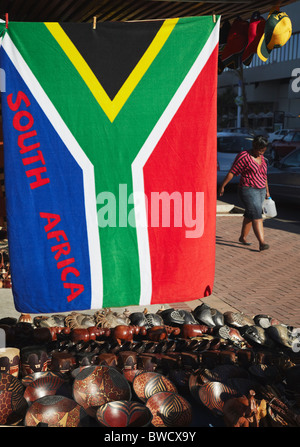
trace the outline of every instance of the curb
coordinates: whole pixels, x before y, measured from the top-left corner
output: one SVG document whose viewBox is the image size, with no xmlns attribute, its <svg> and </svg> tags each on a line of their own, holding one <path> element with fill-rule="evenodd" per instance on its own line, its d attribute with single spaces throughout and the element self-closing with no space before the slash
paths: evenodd
<svg viewBox="0 0 300 447">
<path fill-rule="evenodd" d="M 244 209 L 236 206 L 232 204 L 217 204 L 217 216 L 243 216 L 244 212 Z"/>
</svg>

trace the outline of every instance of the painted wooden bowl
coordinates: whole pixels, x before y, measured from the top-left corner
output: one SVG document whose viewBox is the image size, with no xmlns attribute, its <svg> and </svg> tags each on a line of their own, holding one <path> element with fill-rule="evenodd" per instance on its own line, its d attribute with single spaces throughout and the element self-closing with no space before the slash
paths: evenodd
<svg viewBox="0 0 300 447">
<path fill-rule="evenodd" d="M 192 419 L 192 410 L 191 406 L 188 401 L 178 394 L 173 392 L 168 392 L 160 392 L 153 395 L 147 400 L 146 405 L 151 412 L 153 417 L 151 422 L 153 426 L 158 427 L 185 427 L 190 426 Z"/>
<path fill-rule="evenodd" d="M 213 382 L 208 382 L 199 387 L 198 394 L 201 402 L 205 406 L 210 410 L 218 414 L 222 414 L 222 410 L 225 402 L 230 398 L 235 397 L 239 397 L 238 392 L 234 389 L 228 386 L 227 386 L 220 382 L 215 381 Z"/>
<path fill-rule="evenodd" d="M 19 379 L 10 374 L 2 373 L 0 375 L 0 425 L 15 425 L 21 422 L 23 419 L 27 410 L 28 405 L 23 395 L 24 393 L 24 387 Z"/>
<path fill-rule="evenodd" d="M 74 380 L 76 377 L 79 373 L 80 372 L 84 369 L 90 366 L 91 365 L 87 365 L 85 366 L 80 366 L 76 368 L 71 371 L 71 376 Z"/>
<path fill-rule="evenodd" d="M 53 374 L 54 375 L 46 375 L 39 378 L 35 380 L 28 384 L 24 392 L 24 397 L 29 405 L 38 399 L 45 396 L 53 395 L 57 395 L 61 394 L 67 397 L 72 396 L 72 388 L 70 384 L 64 379 L 57 375 Z"/>
<path fill-rule="evenodd" d="M 90 366 L 85 368 L 77 374 L 74 380 L 73 387 L 73 396 L 76 402 L 83 407 L 90 416 L 95 417 L 96 413 L 98 407 L 108 402 L 122 400 L 131 400 L 131 389 L 129 384 L 125 377 L 115 368 L 101 365 L 102 366 Z"/>
<path fill-rule="evenodd" d="M 136 376 L 145 372 L 146 372 L 145 370 L 135 369 L 124 369 L 123 368 L 122 373 L 128 382 L 132 384 L 133 381 Z"/>
<path fill-rule="evenodd" d="M 41 378 L 46 377 L 50 377 L 54 376 L 57 377 L 57 376 L 64 380 L 67 380 L 66 377 L 58 372 L 46 371 L 38 371 L 40 372 L 35 372 L 24 377 L 22 377 L 21 381 L 24 386 L 26 387 L 34 381 Z"/>
<path fill-rule="evenodd" d="M 208 381 L 205 376 L 205 368 L 201 368 L 192 372 L 190 375 L 188 384 L 190 393 L 193 397 L 195 400 L 199 402 L 199 390 L 200 386 L 201 386 Z"/>
<path fill-rule="evenodd" d="M 210 369 L 202 367 L 194 371 L 190 375 L 188 384 L 190 392 L 193 397 L 197 402 L 201 402 L 199 395 L 199 391 L 202 386 L 207 383 L 214 382 L 220 382 L 229 385 L 229 382 L 233 379 L 246 380 L 249 376 L 248 372 L 245 369 L 235 365 L 219 365 L 214 368 Z"/>
<path fill-rule="evenodd" d="M 152 414 L 149 409 L 143 404 L 137 402 L 125 401 L 113 401 L 105 404 L 98 408 L 96 413 L 96 417 L 98 421 L 102 426 L 109 427 L 144 427 L 149 425 L 152 419 Z"/>
<path fill-rule="evenodd" d="M 145 372 L 135 376 L 133 380 L 133 388 L 138 398 L 144 402 L 145 402 L 153 395 L 160 392 L 166 391 L 177 392 L 177 388 L 168 378 L 161 374 L 154 372 Z"/>
<path fill-rule="evenodd" d="M 76 427 L 80 426 L 82 415 L 82 408 L 72 399 L 59 395 L 52 396 L 45 396 L 37 400 L 31 405 L 26 413 L 24 421 L 25 426 L 35 426 L 44 424 L 50 427 Z"/>
</svg>

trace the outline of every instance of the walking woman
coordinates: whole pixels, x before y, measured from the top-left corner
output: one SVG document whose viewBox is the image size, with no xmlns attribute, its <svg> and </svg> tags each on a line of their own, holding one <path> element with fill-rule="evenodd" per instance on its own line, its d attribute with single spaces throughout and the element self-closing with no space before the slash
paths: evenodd
<svg viewBox="0 0 300 447">
<path fill-rule="evenodd" d="M 245 245 L 251 245 L 247 241 L 247 237 L 252 227 L 259 244 L 259 250 L 262 251 L 268 249 L 269 245 L 265 243 L 262 213 L 262 205 L 265 198 L 270 196 L 269 193 L 267 178 L 267 163 L 263 155 L 266 151 L 268 142 L 266 138 L 262 136 L 256 136 L 253 141 L 252 149 L 249 151 L 243 151 L 238 154 L 230 170 L 224 179 L 219 189 L 219 195 L 223 196 L 225 187 L 232 179 L 236 175 L 240 175 L 240 179 L 238 189 L 239 196 L 245 208 L 244 217 L 239 242 Z"/>
</svg>

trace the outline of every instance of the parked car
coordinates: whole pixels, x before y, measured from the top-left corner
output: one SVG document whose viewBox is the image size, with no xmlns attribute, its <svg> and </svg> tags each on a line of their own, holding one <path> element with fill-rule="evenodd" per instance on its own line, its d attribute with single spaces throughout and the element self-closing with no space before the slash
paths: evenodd
<svg viewBox="0 0 300 447">
<path fill-rule="evenodd" d="M 238 153 L 245 150 L 250 150 L 252 147 L 253 136 L 248 134 L 234 133 L 221 132 L 217 134 L 217 183 L 220 185 L 227 174 L 233 163 Z M 239 182 L 239 176 L 235 176 L 231 181 L 232 184 Z"/>
<path fill-rule="evenodd" d="M 245 127 L 236 128 L 238 127 L 233 127 L 231 128 L 224 128 L 222 131 L 222 132 L 227 133 L 244 134 L 254 134 L 254 130 L 253 132 L 252 129 L 249 129 Z"/>
<path fill-rule="evenodd" d="M 262 135 L 266 138 L 269 139 L 269 128 L 261 127 L 255 129 L 254 128 L 253 133 L 255 136 Z"/>
<path fill-rule="evenodd" d="M 268 170 L 268 183 L 271 197 L 275 199 L 282 199 L 300 204 L 300 147 L 283 158 L 279 161 L 273 163 Z"/>
<path fill-rule="evenodd" d="M 270 143 L 272 143 L 274 141 L 280 140 L 287 135 L 287 134 L 289 130 L 287 129 L 280 129 L 274 132 L 270 133 L 269 132 L 268 141 Z"/>
<path fill-rule="evenodd" d="M 278 141 L 274 141 L 271 146 L 270 151 L 273 160 L 278 161 L 288 154 L 294 150 L 298 148 L 300 148 L 300 130 L 289 130 L 285 137 Z"/>
</svg>

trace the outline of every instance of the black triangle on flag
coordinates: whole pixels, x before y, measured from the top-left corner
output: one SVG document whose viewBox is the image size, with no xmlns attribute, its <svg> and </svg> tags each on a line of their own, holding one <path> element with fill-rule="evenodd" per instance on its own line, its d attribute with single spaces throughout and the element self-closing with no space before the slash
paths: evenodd
<svg viewBox="0 0 300 447">
<path fill-rule="evenodd" d="M 164 21 L 160 20 L 149 22 L 130 22 L 130 27 L 128 22 L 99 22 L 94 30 L 91 23 L 60 23 L 60 25 L 68 36 L 90 68 L 93 72 L 111 100 L 113 100 L 116 95 L 151 43 L 162 25 Z"/>
</svg>

